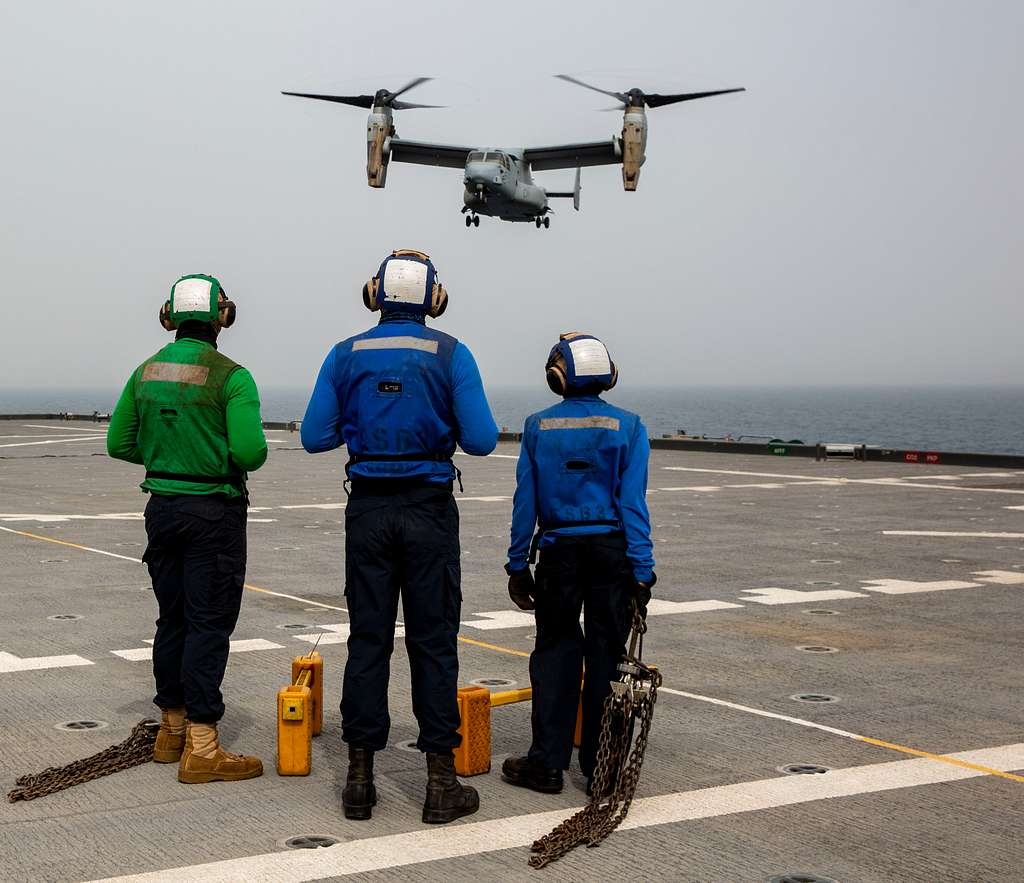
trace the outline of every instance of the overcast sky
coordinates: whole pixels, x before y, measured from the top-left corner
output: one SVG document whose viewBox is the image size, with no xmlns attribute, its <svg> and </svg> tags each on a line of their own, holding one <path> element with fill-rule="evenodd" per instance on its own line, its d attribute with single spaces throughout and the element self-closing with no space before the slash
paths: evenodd
<svg viewBox="0 0 1024 883">
<path fill-rule="evenodd" d="M 416 247 L 431 253 L 452 300 L 438 327 L 468 342 L 489 385 L 542 384 L 543 360 L 559 331 L 583 329 L 603 337 L 619 364 L 624 385 L 1024 383 L 1022 102 L 1024 4 L 1013 2 L 596 2 L 206 2 L 122 3 L 4 3 L 0 8 L 0 71 L 3 87 L 0 386 L 120 386 L 132 368 L 169 339 L 157 323 L 158 308 L 179 274 L 215 273 L 238 303 L 239 322 L 222 336 L 222 347 L 266 386 L 310 384 L 329 346 L 375 321 L 361 306 L 361 285 L 392 247 Z M 280 96 L 280 89 L 338 94 L 394 89 L 417 74 L 437 77 L 407 98 L 450 108 L 398 113 L 400 136 L 460 144 L 525 146 L 604 139 L 621 129 L 621 114 L 599 112 L 609 100 L 550 77 L 568 72 L 609 88 L 670 92 L 746 86 L 749 91 L 650 111 L 648 157 L 637 193 L 625 193 L 617 166 L 583 169 L 582 212 L 559 200 L 550 230 L 482 218 L 479 230 L 463 226 L 460 171 L 394 164 L 383 192 L 365 185 L 365 110 Z M 537 174 L 548 189 L 570 189 L 572 170 Z"/>
</svg>

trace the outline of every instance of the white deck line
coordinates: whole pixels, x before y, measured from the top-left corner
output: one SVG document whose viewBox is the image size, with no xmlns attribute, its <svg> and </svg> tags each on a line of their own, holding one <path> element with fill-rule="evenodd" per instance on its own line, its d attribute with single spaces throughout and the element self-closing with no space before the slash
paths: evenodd
<svg viewBox="0 0 1024 883">
<path fill-rule="evenodd" d="M 937 489 L 949 491 L 989 493 L 1016 495 L 1024 494 L 1024 489 L 966 487 L 953 485 L 925 484 L 919 481 L 946 477 L 941 475 L 933 477 L 924 475 L 908 481 L 904 478 L 895 477 L 855 478 L 803 475 L 782 473 L 675 466 L 661 466 L 663 470 L 673 471 L 758 477 L 795 480 L 802 484 L 843 485 L 869 485 L 918 489 Z"/>
<path fill-rule="evenodd" d="M 954 531 L 923 531 L 901 530 L 886 530 L 880 532 L 884 535 L 891 536 L 947 537 L 1008 539 L 1024 539 L 1024 533 L 1016 532 Z"/>
<path fill-rule="evenodd" d="M 63 425 L 42 425 L 22 424 L 22 428 L 34 428 L 48 430 L 55 432 L 65 431 L 72 432 L 76 431 L 95 434 L 101 432 L 105 435 L 107 430 L 98 428 L 91 428 L 75 427 Z"/>
<path fill-rule="evenodd" d="M 0 448 L 9 448 L 26 446 L 47 445 L 71 442 L 86 442 L 100 440 L 105 440 L 105 434 L 85 437 L 65 437 L 35 441 L 0 444 Z"/>
<path fill-rule="evenodd" d="M 326 849 L 282 851 L 108 879 L 105 883 L 180 883 L 185 880 L 206 883 L 297 883 L 525 847 L 575 811 L 571 808 L 476 822 L 469 822 L 343 842 Z M 986 775 L 981 771 L 919 758 L 833 770 L 818 776 L 786 776 L 637 799 L 620 830 L 635 829 L 851 796 L 964 780 Z M 1024 743 L 966 752 L 950 756 L 1003 771 L 1024 769 Z M 522 877 L 529 875 L 524 849 Z M 623 835 L 614 833 L 612 843 Z"/>
<path fill-rule="evenodd" d="M 667 693 L 752 714 L 763 717 L 770 718 L 805 727 L 815 729 L 832 734 L 859 741 L 864 738 L 858 734 L 803 719 L 751 707 L 707 696 L 674 689 L 662 686 L 658 690 L 658 694 Z"/>
</svg>

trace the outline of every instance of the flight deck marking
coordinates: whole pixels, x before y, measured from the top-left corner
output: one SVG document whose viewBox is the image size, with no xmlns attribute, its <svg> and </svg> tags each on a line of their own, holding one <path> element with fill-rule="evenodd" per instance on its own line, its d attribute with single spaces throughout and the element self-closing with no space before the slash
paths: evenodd
<svg viewBox="0 0 1024 883">
<path fill-rule="evenodd" d="M 874 579 L 870 580 L 861 580 L 866 591 L 892 595 L 921 593 L 926 592 L 977 588 L 982 585 L 976 582 L 954 581 L 919 581 L 892 579 Z"/>
<path fill-rule="evenodd" d="M 1015 571 L 995 570 L 990 570 L 986 571 L 979 571 L 972 574 L 979 582 L 1002 585 L 1019 585 L 1024 584 L 1024 573 Z"/>
<path fill-rule="evenodd" d="M 907 594 L 965 588 L 976 588 L 986 584 L 1014 584 L 1007 581 L 1018 575 L 1008 571 L 985 571 L 977 573 L 982 582 L 938 581 L 926 582 L 892 579 L 863 580 L 865 591 L 883 594 Z M 776 587 L 743 589 L 738 601 L 772 605 L 864 597 L 863 593 L 844 590 L 801 591 Z M 746 604 L 708 599 L 689 601 L 671 601 L 658 598 L 650 602 L 649 615 L 684 614 L 735 608 L 742 608 Z M 532 615 L 506 610 L 476 613 L 485 621 L 464 621 L 462 625 L 490 630 L 530 627 L 535 624 Z M 1 526 L 0 531 L 141 564 L 141 559 Z M 244 587 L 250 591 L 287 599 L 306 605 L 347 613 L 346 608 L 271 590 L 245 583 Z M 458 640 L 463 643 L 517 656 L 528 657 L 530 653 L 478 641 L 459 635 Z M 324 643 L 340 643 L 345 637 L 338 631 Z M 310 636 L 295 636 L 303 640 Z M 989 579 L 982 578 L 982 574 L 989 575 Z M 991 575 L 1004 575 L 997 579 Z"/>
<path fill-rule="evenodd" d="M 283 649 L 283 645 L 260 638 L 253 639 L 231 639 L 228 653 L 237 653 L 261 650 Z M 152 646 L 122 650 L 111 650 L 110 653 L 128 661 L 146 661 L 152 658 Z M 146 640 L 145 643 L 152 645 L 154 640 Z"/>
<path fill-rule="evenodd" d="M 743 597 L 742 600 L 764 605 L 780 605 L 844 599 L 869 596 L 861 592 L 835 589 L 817 590 L 798 590 L 775 587 L 744 589 L 744 595 L 755 595 L 759 597 Z"/>
<path fill-rule="evenodd" d="M 661 686 L 658 693 L 667 693 L 767 718 L 775 719 L 873 745 L 931 760 L 962 767 L 986 774 L 1008 779 L 1012 781 L 1024 783 L 1024 776 L 1015 775 L 1004 770 L 971 762 L 964 758 L 969 754 L 977 754 L 982 752 L 965 752 L 960 755 L 946 755 L 933 753 L 895 743 L 877 739 L 837 728 L 831 727 L 811 721 L 711 697 Z M 1009 769 L 1024 769 L 1024 764 L 1018 766 L 1010 766 Z M 1019 743 L 1015 748 L 1024 748 L 1024 743 Z"/>
<path fill-rule="evenodd" d="M 105 879 L 102 883 L 170 883 L 180 881 L 203 881 L 207 883 L 233 883 L 238 880 L 297 883 L 475 855 L 528 846 L 579 807 L 572 807 L 476 822 L 340 842 L 328 849 L 281 851 Z M 1024 745 L 1020 743 L 959 753 L 945 758 L 946 764 L 932 763 L 935 758 L 927 757 L 835 769 L 822 776 L 783 776 L 636 799 L 618 830 L 622 831 L 760 811 L 818 801 L 964 780 L 991 774 L 1019 780 L 997 768 L 1016 769 L 1024 767 Z M 623 839 L 621 833 L 614 833 L 611 842 Z"/>
<path fill-rule="evenodd" d="M 652 599 L 648 604 L 648 616 L 654 616 L 702 612 L 724 609 L 741 608 L 742 604 L 711 599 L 679 602 L 660 599 Z"/>
<path fill-rule="evenodd" d="M 910 482 L 898 477 L 852 478 L 793 474 L 676 466 L 661 466 L 664 470 L 675 471 L 760 477 L 776 479 L 794 479 L 796 484 L 805 485 L 867 485 L 921 489 L 937 489 L 953 491 L 1012 494 L 1024 494 L 1024 489 L 966 487 L 953 485 L 923 484 L 916 479 Z M 920 476 L 920 480 L 928 480 L 932 476 Z"/>
<path fill-rule="evenodd" d="M 49 430 L 53 432 L 81 432 L 94 434 L 102 432 L 105 436 L 106 431 L 98 428 L 91 428 L 75 427 L 63 425 L 44 425 L 22 424 L 22 428 L 33 428 Z"/>
<path fill-rule="evenodd" d="M 139 564 L 143 563 L 141 559 L 123 555 L 54 538 L 44 536 L 0 526 L 0 531 L 15 534 L 20 536 L 37 540 L 44 541 L 80 550 L 120 559 Z"/>
<path fill-rule="evenodd" d="M 0 444 L 0 448 L 8 448 L 39 445 L 47 445 L 71 442 L 84 442 L 100 440 L 104 440 L 106 436 L 94 436 L 92 437 L 72 437 L 41 440 L 37 441 L 10 443 Z"/>
<path fill-rule="evenodd" d="M 48 437 L 61 438 L 70 438 L 70 436 L 66 436 L 49 434 L 33 433 L 35 434 L 18 434 L 0 435 L 0 439 L 31 439 L 42 440 Z M 91 429 L 90 432 L 94 432 Z"/>
<path fill-rule="evenodd" d="M 93 662 L 77 655 L 66 655 L 39 657 L 20 658 L 8 652 L 0 651 L 0 673 L 20 672 L 46 669 L 93 665 Z"/>
<path fill-rule="evenodd" d="M 144 512 L 137 512 L 133 513 L 110 513 L 94 515 L 76 514 L 11 513 L 0 513 L 0 521 L 8 522 L 31 521 L 42 523 L 63 523 L 73 520 L 95 520 L 140 521 L 144 519 Z"/>
<path fill-rule="evenodd" d="M 330 503 L 300 504 L 282 505 L 276 508 L 291 510 L 302 509 L 322 509 L 326 510 L 343 509 L 347 506 L 345 502 L 332 502 Z"/>
<path fill-rule="evenodd" d="M 531 627 L 537 624 L 533 613 L 521 612 L 517 610 L 482 611 L 474 615 L 485 618 L 463 621 L 460 624 L 481 630 L 497 630 L 509 628 Z"/>
<path fill-rule="evenodd" d="M 889 536 L 910 536 L 933 537 L 976 538 L 1009 539 L 1024 539 L 1024 533 L 1016 532 L 991 532 L 977 531 L 973 532 L 967 531 L 962 532 L 952 531 L 920 531 L 898 530 L 885 530 L 880 533 Z"/>
<path fill-rule="evenodd" d="M 530 657 L 530 652 L 522 651 L 472 639 L 459 635 L 458 640 L 463 643 L 494 651 L 526 658 Z"/>
</svg>

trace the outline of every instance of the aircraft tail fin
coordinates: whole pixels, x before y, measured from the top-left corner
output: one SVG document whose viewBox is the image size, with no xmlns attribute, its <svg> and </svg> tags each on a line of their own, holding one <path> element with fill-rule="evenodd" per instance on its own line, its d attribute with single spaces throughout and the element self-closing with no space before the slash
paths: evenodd
<svg viewBox="0 0 1024 883">
<path fill-rule="evenodd" d="M 570 192 L 547 192 L 548 198 L 572 198 L 574 209 L 579 212 L 580 208 L 581 180 L 581 168 L 577 166 L 575 179 L 574 190 Z"/>
</svg>

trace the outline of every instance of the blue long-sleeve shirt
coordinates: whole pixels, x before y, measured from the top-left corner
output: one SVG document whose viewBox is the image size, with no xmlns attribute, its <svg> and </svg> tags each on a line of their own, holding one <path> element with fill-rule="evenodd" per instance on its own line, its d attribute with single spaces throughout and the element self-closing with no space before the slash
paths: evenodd
<svg viewBox="0 0 1024 883">
<path fill-rule="evenodd" d="M 638 416 L 613 406 L 595 395 L 569 398 L 526 419 L 517 470 L 517 485 L 514 497 L 510 547 L 508 553 L 510 570 L 518 570 L 527 566 L 532 538 L 538 524 L 542 533 L 540 547 L 551 544 L 557 536 L 623 531 L 627 544 L 627 555 L 637 582 L 650 582 L 654 564 L 649 515 L 646 502 L 649 444 L 645 428 Z"/>
<path fill-rule="evenodd" d="M 346 445 L 356 461 L 349 470 L 353 477 L 416 477 L 432 482 L 450 482 L 455 471 L 449 460 L 457 444 L 468 454 L 486 455 L 495 448 L 498 430 L 486 399 L 479 370 L 469 349 L 462 342 L 428 327 L 413 317 L 387 314 L 378 326 L 334 346 L 321 367 L 301 428 L 302 447 L 313 454 Z"/>
</svg>

